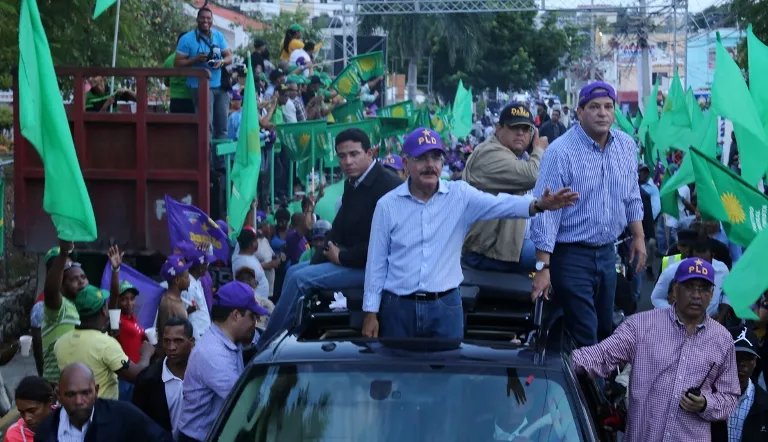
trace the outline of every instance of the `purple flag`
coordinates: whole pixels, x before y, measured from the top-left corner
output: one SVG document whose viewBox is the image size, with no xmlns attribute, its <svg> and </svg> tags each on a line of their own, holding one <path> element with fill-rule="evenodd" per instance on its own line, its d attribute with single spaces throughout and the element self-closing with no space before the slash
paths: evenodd
<svg viewBox="0 0 768 442">
<path fill-rule="evenodd" d="M 201 277 L 200 281 L 203 288 L 204 294 L 208 308 L 210 314 L 213 304 L 213 281 L 211 276 L 209 272 L 207 272 Z"/>
<path fill-rule="evenodd" d="M 178 244 L 191 241 L 199 248 L 213 245 L 213 254 L 220 260 L 227 263 L 229 258 L 229 246 L 226 233 L 221 230 L 217 223 L 200 209 L 194 206 L 181 203 L 165 195 L 166 210 L 171 246 L 173 250 Z"/>
<path fill-rule="evenodd" d="M 140 325 L 145 329 L 153 327 L 161 299 L 166 290 L 156 282 L 124 263 L 122 263 L 119 272 L 119 277 L 120 281 L 129 281 L 139 292 L 139 296 L 136 297 L 134 312 Z M 101 282 L 101 288 L 109 292 L 112 273 L 112 268 L 110 263 L 108 262 L 104 270 Z"/>
</svg>

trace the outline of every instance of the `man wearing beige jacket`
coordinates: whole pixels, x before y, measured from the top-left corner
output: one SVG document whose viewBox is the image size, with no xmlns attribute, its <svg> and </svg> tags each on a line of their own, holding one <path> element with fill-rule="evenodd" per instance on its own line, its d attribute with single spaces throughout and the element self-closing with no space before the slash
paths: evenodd
<svg viewBox="0 0 768 442">
<path fill-rule="evenodd" d="M 477 189 L 494 194 L 505 193 L 516 195 L 527 195 L 534 187 L 538 178 L 539 166 L 544 150 L 549 145 L 546 137 L 539 138 L 534 125 L 533 117 L 525 104 L 513 102 L 507 105 L 500 114 L 495 133 L 485 141 L 476 147 L 468 160 L 463 173 L 463 179 Z M 524 272 L 533 271 L 535 266 L 535 247 L 528 235 L 529 220 L 525 219 L 495 219 L 474 223 L 465 239 L 463 250 L 464 264 L 475 269 L 502 272 Z M 527 151 L 533 139 L 533 148 L 529 155 Z"/>
</svg>

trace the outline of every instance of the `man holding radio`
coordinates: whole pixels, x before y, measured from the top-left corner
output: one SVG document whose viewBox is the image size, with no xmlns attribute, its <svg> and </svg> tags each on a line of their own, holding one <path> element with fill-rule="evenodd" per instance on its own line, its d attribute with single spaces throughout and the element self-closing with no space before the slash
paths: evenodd
<svg viewBox="0 0 768 442">
<path fill-rule="evenodd" d="M 212 139 L 222 139 L 227 138 L 227 121 L 229 105 L 229 94 L 222 86 L 222 68 L 232 63 L 232 54 L 222 33 L 212 28 L 213 14 L 209 8 L 200 8 L 197 15 L 197 28 L 184 34 L 179 40 L 174 61 L 174 67 L 204 67 L 210 71 L 209 94 L 209 122 Z M 198 79 L 194 77 L 187 77 L 187 85 L 190 89 L 190 95 L 196 111 L 198 110 Z"/>
</svg>

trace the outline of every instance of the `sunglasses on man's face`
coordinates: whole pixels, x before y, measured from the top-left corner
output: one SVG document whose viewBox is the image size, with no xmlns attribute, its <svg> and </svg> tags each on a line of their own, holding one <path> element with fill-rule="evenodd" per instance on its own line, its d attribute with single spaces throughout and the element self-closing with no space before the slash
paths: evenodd
<svg viewBox="0 0 768 442">
<path fill-rule="evenodd" d="M 82 267 L 80 263 L 76 262 L 70 262 L 66 264 L 65 265 L 64 269 L 65 271 L 67 270 L 74 267 L 80 268 Z"/>
</svg>

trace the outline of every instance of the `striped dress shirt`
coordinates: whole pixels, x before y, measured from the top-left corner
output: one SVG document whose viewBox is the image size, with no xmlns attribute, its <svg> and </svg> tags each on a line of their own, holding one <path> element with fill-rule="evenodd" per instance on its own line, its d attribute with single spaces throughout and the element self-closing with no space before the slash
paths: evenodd
<svg viewBox="0 0 768 442">
<path fill-rule="evenodd" d="M 363 310 L 369 312 L 378 312 L 383 290 L 402 296 L 418 292 L 440 292 L 457 288 L 463 279 L 460 261 L 463 241 L 471 225 L 478 221 L 500 218 L 529 218 L 531 198 L 501 193 L 495 196 L 476 189 L 463 181 L 450 181 L 440 180 L 437 193 L 425 203 L 412 196 L 408 180 L 378 200 L 373 217 L 365 277 L 364 303 Z"/>
<path fill-rule="evenodd" d="M 84 423 L 81 429 L 78 429 L 72 425 L 67 412 L 63 407 L 61 408 L 60 415 L 59 425 L 57 429 L 57 438 L 58 442 L 84 442 L 87 431 L 93 420 L 95 405 L 88 421 Z"/>
<path fill-rule="evenodd" d="M 755 387 L 751 380 L 748 380 L 748 387 L 744 394 L 741 395 L 736 410 L 730 417 L 727 424 L 728 428 L 728 442 L 742 442 L 742 436 L 744 423 L 754 402 L 755 392 Z"/>
<path fill-rule="evenodd" d="M 693 334 L 689 334 L 685 326 L 679 320 L 674 306 L 668 309 L 646 311 L 629 316 L 613 334 L 598 344 L 574 350 L 572 356 L 573 366 L 583 368 L 592 376 L 607 378 L 623 363 L 631 363 L 625 442 L 650 441 L 678 442 L 709 441 L 711 437 L 711 423 L 728 419 L 735 409 L 741 391 L 738 379 L 734 344 L 731 335 L 722 325 L 707 317 Z M 682 410 L 678 403 L 686 390 L 703 384 L 701 392 L 706 399 L 706 406 L 703 412 L 693 413 Z"/>
<path fill-rule="evenodd" d="M 538 180 L 533 194 L 539 198 L 547 187 L 553 192 L 567 186 L 579 193 L 580 198 L 574 206 L 541 214 L 531 221 L 531 237 L 537 249 L 551 253 L 556 243 L 582 243 L 595 246 L 610 244 L 616 240 L 629 223 L 643 221 L 643 210 L 638 181 L 635 143 L 630 136 L 619 131 L 611 130 L 604 150 L 577 125 L 556 140 L 546 150 L 541 162 Z"/>
<path fill-rule="evenodd" d="M 196 344 L 189 359 L 183 382 L 183 404 L 178 429 L 187 436 L 199 440 L 204 440 L 220 411 L 228 394 L 234 386 L 244 369 L 244 364 L 241 349 L 228 338 L 214 322 L 208 330 Z"/>
</svg>

